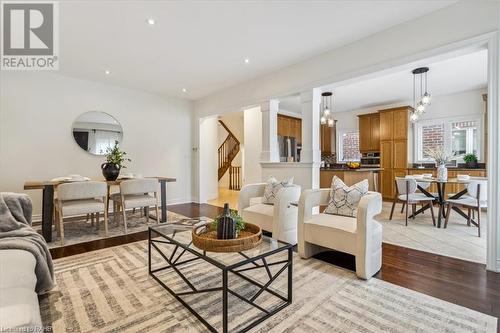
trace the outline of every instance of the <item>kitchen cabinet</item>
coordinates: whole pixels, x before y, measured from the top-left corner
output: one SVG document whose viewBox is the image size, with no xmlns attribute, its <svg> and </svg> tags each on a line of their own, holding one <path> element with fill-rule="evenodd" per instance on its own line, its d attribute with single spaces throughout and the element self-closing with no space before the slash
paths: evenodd
<svg viewBox="0 0 500 333">
<path fill-rule="evenodd" d="M 395 177 L 404 177 L 408 171 L 408 127 L 410 106 L 394 108 L 379 111 L 380 131 L 380 141 L 381 165 L 383 169 L 380 180 L 381 186 L 381 192 L 384 199 L 392 201 L 396 193 L 395 182 Z"/>
<path fill-rule="evenodd" d="M 392 143 L 392 147 L 393 155 L 392 159 L 393 163 L 393 168 L 396 169 L 406 169 L 408 166 L 407 145 L 408 146 L 407 140 L 394 140 Z"/>
<path fill-rule="evenodd" d="M 298 143 L 301 143 L 301 138 L 302 138 L 301 134 L 302 120 L 299 118 L 292 117 L 279 114 L 277 118 L 277 134 L 280 136 L 285 136 L 294 137 Z"/>
<path fill-rule="evenodd" d="M 372 114 L 359 115 L 359 134 L 360 140 L 359 146 L 361 152 L 378 152 L 380 149 L 380 117 L 378 113 Z"/>
<path fill-rule="evenodd" d="M 321 153 L 324 154 L 330 154 L 331 152 L 331 142 L 332 128 L 327 125 L 321 125 L 320 130 L 320 137 Z"/>
<path fill-rule="evenodd" d="M 392 134 L 393 122 L 393 113 L 391 112 L 381 112 L 379 116 L 380 118 L 380 141 L 385 141 L 394 139 L 393 138 Z"/>
</svg>

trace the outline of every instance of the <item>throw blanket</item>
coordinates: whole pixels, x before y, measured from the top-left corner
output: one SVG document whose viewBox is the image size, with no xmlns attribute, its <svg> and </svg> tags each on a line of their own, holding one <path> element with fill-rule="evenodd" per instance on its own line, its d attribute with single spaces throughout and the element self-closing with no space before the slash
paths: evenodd
<svg viewBox="0 0 500 333">
<path fill-rule="evenodd" d="M 35 290 L 39 295 L 52 289 L 54 285 L 53 278 L 53 265 L 50 253 L 44 238 L 33 229 L 31 227 L 32 205 L 30 198 L 26 194 L 6 193 L 0 193 L 0 250 L 5 249 L 15 249 L 29 251 L 36 259 L 35 273 L 37 278 L 37 282 Z"/>
</svg>

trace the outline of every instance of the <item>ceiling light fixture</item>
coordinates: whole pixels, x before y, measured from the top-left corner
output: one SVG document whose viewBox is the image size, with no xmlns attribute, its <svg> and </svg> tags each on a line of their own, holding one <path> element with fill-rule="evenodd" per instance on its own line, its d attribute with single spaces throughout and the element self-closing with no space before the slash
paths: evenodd
<svg viewBox="0 0 500 333">
<path fill-rule="evenodd" d="M 251 61 L 250 60 L 249 58 L 245 58 L 244 61 L 245 64 L 247 64 Z"/>
<path fill-rule="evenodd" d="M 187 92 L 187 89 L 186 88 L 182 88 L 182 92 L 185 93 Z"/>
<path fill-rule="evenodd" d="M 413 106 L 414 110 L 410 113 L 410 121 L 414 123 L 418 121 L 419 117 L 425 112 L 426 106 L 431 105 L 431 95 L 428 91 L 428 87 L 427 74 L 430 68 L 426 67 L 415 68 L 412 72 L 413 76 Z"/>
<path fill-rule="evenodd" d="M 329 127 L 333 127 L 337 120 L 333 119 L 332 112 L 332 100 L 333 96 L 332 92 L 325 92 L 323 93 L 322 94 L 322 113 L 320 119 L 321 126 L 322 125 L 328 125 Z"/>
<path fill-rule="evenodd" d="M 111 73 L 110 70 L 106 70 L 104 71 L 106 75 L 109 75 Z"/>
<path fill-rule="evenodd" d="M 153 18 L 149 18 L 145 21 L 150 25 L 154 25 L 156 23 L 154 19 Z"/>
</svg>

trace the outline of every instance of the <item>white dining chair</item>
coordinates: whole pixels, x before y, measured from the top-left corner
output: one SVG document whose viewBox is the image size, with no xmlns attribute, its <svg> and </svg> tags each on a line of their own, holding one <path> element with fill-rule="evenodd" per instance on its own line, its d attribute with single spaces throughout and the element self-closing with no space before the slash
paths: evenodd
<svg viewBox="0 0 500 333">
<path fill-rule="evenodd" d="M 123 221 L 124 223 L 125 233 L 127 233 L 127 225 L 126 210 L 137 208 L 145 209 L 146 223 L 149 222 L 149 207 L 154 206 L 156 210 L 156 219 L 158 224 L 160 220 L 158 197 L 158 179 L 133 179 L 122 181 L 119 186 L 120 192 L 112 195 L 111 198 L 116 204 L 116 208 L 122 212 Z M 116 210 L 113 214 L 117 214 Z"/>
<path fill-rule="evenodd" d="M 417 180 L 414 178 L 404 178 L 396 177 L 395 180 L 397 192 L 395 197 L 393 201 L 389 219 L 392 220 L 394 210 L 397 202 L 401 203 L 406 206 L 405 215 L 405 225 L 408 226 L 408 209 L 411 204 L 412 206 L 413 219 L 415 217 L 416 205 L 421 204 L 425 207 L 429 208 L 431 212 L 431 215 L 434 226 L 435 226 L 435 217 L 433 209 L 433 201 L 436 199 L 428 196 L 422 193 L 417 193 Z"/>
<path fill-rule="evenodd" d="M 444 227 L 445 229 L 448 223 L 450 214 L 453 207 L 458 206 L 464 207 L 468 210 L 468 214 L 467 225 L 470 226 L 472 221 L 472 212 L 477 210 L 477 223 L 472 223 L 478 227 L 478 237 L 481 237 L 480 222 L 481 224 L 481 208 L 487 208 L 487 197 L 488 193 L 487 180 L 476 180 L 470 182 L 467 186 L 467 194 L 459 198 L 455 199 L 450 199 L 446 200 L 447 209 L 445 222 Z"/>
<path fill-rule="evenodd" d="M 108 210 L 106 197 L 107 195 L 107 186 L 105 182 L 91 181 L 82 182 L 64 183 L 57 186 L 56 213 L 56 219 L 59 225 L 58 229 L 61 240 L 61 245 L 64 245 L 64 217 L 92 214 L 96 217 L 96 222 L 99 226 L 99 216 L 102 212 L 104 216 L 105 235 L 107 238 L 108 232 Z"/>
</svg>

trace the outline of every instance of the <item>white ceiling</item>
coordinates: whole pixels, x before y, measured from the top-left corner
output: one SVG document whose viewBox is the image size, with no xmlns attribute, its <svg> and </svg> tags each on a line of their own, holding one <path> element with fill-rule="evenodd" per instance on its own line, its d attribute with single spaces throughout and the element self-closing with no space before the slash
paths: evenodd
<svg viewBox="0 0 500 333">
<path fill-rule="evenodd" d="M 419 0 L 408 1 L 207 1 L 78 1 L 65 0 L 60 2 L 60 70 L 62 74 L 87 79 L 105 82 L 156 93 L 192 99 L 197 99 L 224 88 L 297 62 L 439 9 L 455 2 Z M 151 26 L 146 23 L 146 18 L 155 18 L 156 24 Z M 105 75 L 104 70 L 111 70 L 111 75 Z M 245 58 L 251 59 L 248 64 L 243 63 Z"/>
<path fill-rule="evenodd" d="M 337 112 L 356 110 L 377 106 L 404 103 L 412 100 L 413 83 L 411 71 L 416 67 L 410 64 L 405 69 L 389 75 L 383 75 L 370 79 L 338 87 L 328 86 L 322 87 L 322 91 L 333 91 L 334 95 L 333 110 Z M 484 88 L 487 86 L 487 50 L 483 49 L 471 53 L 432 63 L 419 62 L 424 64 L 430 69 L 428 73 L 428 88 L 432 96 L 445 95 L 465 91 Z M 280 99 L 280 108 L 294 113 L 301 113 L 300 98 L 297 94 Z"/>
</svg>

